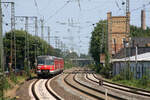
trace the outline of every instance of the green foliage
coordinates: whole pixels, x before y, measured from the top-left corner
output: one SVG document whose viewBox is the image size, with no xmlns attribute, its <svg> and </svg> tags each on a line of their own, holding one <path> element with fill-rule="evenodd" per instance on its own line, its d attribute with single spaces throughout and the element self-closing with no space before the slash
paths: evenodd
<svg viewBox="0 0 150 100">
<path fill-rule="evenodd" d="M 89 68 L 93 70 L 95 69 L 95 64 L 91 64 L 87 66 Z"/>
<path fill-rule="evenodd" d="M 35 58 L 34 56 L 36 52 L 35 53 L 35 48 L 37 48 L 37 55 L 41 55 L 44 53 L 42 52 L 45 51 L 45 54 L 55 55 L 54 49 L 45 41 L 38 37 L 33 36 L 25 32 L 26 31 L 15 30 L 14 32 L 10 32 L 6 33 L 3 42 L 4 40 L 4 53 L 6 57 L 6 66 L 8 66 L 8 64 L 10 61 L 10 48 L 11 38 L 11 34 L 15 34 L 16 38 L 16 55 L 17 59 L 16 57 L 17 63 L 16 62 L 17 68 L 23 69 L 25 65 L 26 67 L 27 65 L 24 60 L 25 60 L 25 38 L 26 34 L 27 34 L 29 41 L 29 59 L 31 63 L 30 64 L 32 69 L 32 66 L 34 66 Z M 42 45 L 44 46 L 44 50 L 43 51 L 42 46 Z M 13 67 L 14 65 L 14 60 L 12 65 Z"/>
<path fill-rule="evenodd" d="M 112 81 L 119 81 L 124 79 L 124 77 L 120 74 L 117 75 L 112 78 Z"/>
<path fill-rule="evenodd" d="M 99 72 L 104 75 L 104 76 L 108 78 L 109 77 L 111 76 L 110 73 L 111 70 L 109 61 L 110 61 L 109 53 L 108 52 L 107 39 L 108 35 L 107 37 L 107 24 L 106 20 L 102 21 L 104 20 L 100 21 L 98 21 L 100 22 L 96 24 L 96 28 L 95 26 L 93 33 L 92 31 L 92 35 L 90 45 L 90 52 L 96 63 L 96 72 L 97 72 L 101 71 Z M 100 54 L 105 54 L 105 66 L 99 65 L 100 59 Z"/>
<path fill-rule="evenodd" d="M 131 37 L 150 37 L 150 28 L 146 27 L 148 28 L 146 30 L 143 30 L 142 28 L 135 26 L 131 25 L 130 28 Z"/>
<path fill-rule="evenodd" d="M 147 84 L 143 84 L 142 80 L 143 82 L 143 79 L 139 80 L 131 79 L 133 80 L 125 80 L 121 78 L 124 78 L 120 75 L 121 76 L 115 76 L 112 80 L 113 82 L 125 85 L 133 87 L 145 89 L 150 90 L 150 80 L 147 80 Z"/>
<path fill-rule="evenodd" d="M 3 98 L 4 94 L 4 79 L 3 75 L 0 75 L 0 98 Z"/>
<path fill-rule="evenodd" d="M 7 78 L 4 78 L 4 85 L 3 86 L 5 90 L 6 90 L 12 87 L 8 81 Z"/>
<path fill-rule="evenodd" d="M 111 77 L 111 72 L 110 74 L 111 71 L 111 67 L 112 69 L 110 62 L 109 63 L 110 59 L 108 51 L 109 50 L 105 48 L 105 64 L 106 65 L 102 66 L 102 70 L 100 72 L 104 77 L 109 78 Z M 105 45 L 106 45 L 106 44 L 105 43 Z"/>
<path fill-rule="evenodd" d="M 15 74 L 16 73 L 12 73 L 11 71 L 10 76 L 10 80 L 16 84 L 17 84 L 17 78 Z"/>
<path fill-rule="evenodd" d="M 90 50 L 89 50 L 91 55 L 96 63 L 99 63 L 100 59 L 100 58 L 99 54 L 104 53 L 105 43 L 105 37 L 107 30 L 106 31 L 107 26 L 106 25 L 106 21 L 102 21 L 104 20 L 100 21 L 96 24 L 96 27 L 94 27 L 94 32 L 93 30 L 92 35 L 90 43 Z"/>
<path fill-rule="evenodd" d="M 144 86 L 148 86 L 149 80 L 148 76 L 145 76 L 145 75 L 139 80 L 139 84 Z"/>
<path fill-rule="evenodd" d="M 64 69 L 68 69 L 74 67 L 70 60 L 64 60 Z"/>
<path fill-rule="evenodd" d="M 126 80 L 133 80 L 134 79 L 133 75 L 133 71 L 132 73 L 129 66 L 128 66 L 120 72 L 121 73 L 117 75 L 112 78 L 114 81 Z M 119 79 L 120 79 L 121 80 L 119 80 Z"/>
<path fill-rule="evenodd" d="M 76 52 L 73 52 L 66 54 L 65 58 L 69 59 L 73 59 L 78 58 L 78 56 Z"/>
<path fill-rule="evenodd" d="M 54 48 L 54 56 L 60 57 L 64 56 L 62 54 L 62 51 L 61 50 L 56 48 L 55 50 Z"/>
<path fill-rule="evenodd" d="M 142 75 L 144 76 L 140 79 L 137 79 L 133 78 L 133 74 L 129 69 L 129 67 L 127 67 L 127 68 L 123 70 L 120 74 L 117 75 L 112 78 L 112 81 L 122 84 L 129 86 L 141 88 L 150 90 L 149 86 L 150 88 L 150 81 L 148 75 Z"/>
</svg>

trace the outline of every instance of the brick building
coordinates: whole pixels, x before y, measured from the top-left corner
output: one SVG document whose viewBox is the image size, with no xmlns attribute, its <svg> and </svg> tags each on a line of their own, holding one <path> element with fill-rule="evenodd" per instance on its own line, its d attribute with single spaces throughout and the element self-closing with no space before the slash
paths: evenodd
<svg viewBox="0 0 150 100">
<path fill-rule="evenodd" d="M 127 43 L 129 39 L 129 37 L 128 39 L 130 29 L 129 26 L 130 22 L 129 24 L 130 20 L 130 13 L 127 13 L 126 16 L 112 16 L 111 12 L 107 13 L 108 29 L 108 47 L 109 53 L 111 56 L 117 53 L 123 48 L 124 48 L 126 42 L 127 45 Z"/>
<path fill-rule="evenodd" d="M 130 56 L 134 56 L 135 54 L 135 46 L 138 46 L 138 53 L 140 54 L 148 52 L 150 52 L 150 38 L 141 38 L 135 37 L 131 39 L 130 37 L 129 39 L 130 27 L 130 13 L 127 13 L 126 16 L 112 16 L 112 13 L 110 12 L 107 13 L 108 30 L 108 50 L 111 57 L 112 58 L 121 58 Z M 144 10 L 142 10 L 141 13 L 141 28 L 144 30 L 146 30 L 146 18 L 145 20 L 146 15 Z M 100 58 L 101 63 L 104 63 L 105 57 L 105 55 L 101 53 Z M 129 40 L 130 38 L 130 42 L 129 44 Z"/>
</svg>

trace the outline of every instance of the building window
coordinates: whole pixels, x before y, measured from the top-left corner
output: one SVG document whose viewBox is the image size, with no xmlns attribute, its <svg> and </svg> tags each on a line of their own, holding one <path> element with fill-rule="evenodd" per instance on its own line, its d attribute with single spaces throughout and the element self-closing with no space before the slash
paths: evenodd
<svg viewBox="0 0 150 100">
<path fill-rule="evenodd" d="M 122 44 L 126 45 L 125 44 L 126 40 L 124 37 L 122 40 Z"/>
<path fill-rule="evenodd" d="M 114 37 L 112 40 L 112 44 L 116 44 L 116 39 Z"/>
</svg>

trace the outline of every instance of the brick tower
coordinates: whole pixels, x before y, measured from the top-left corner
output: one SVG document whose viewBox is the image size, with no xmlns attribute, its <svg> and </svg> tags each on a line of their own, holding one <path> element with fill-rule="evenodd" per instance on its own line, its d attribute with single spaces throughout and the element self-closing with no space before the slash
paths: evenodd
<svg viewBox="0 0 150 100">
<path fill-rule="evenodd" d="M 108 48 L 110 56 L 111 56 L 117 53 L 123 48 L 128 45 L 128 43 L 130 30 L 129 26 L 130 28 L 130 13 L 127 13 L 126 16 L 112 16 L 111 12 L 108 12 L 107 14 L 108 30 Z"/>
</svg>

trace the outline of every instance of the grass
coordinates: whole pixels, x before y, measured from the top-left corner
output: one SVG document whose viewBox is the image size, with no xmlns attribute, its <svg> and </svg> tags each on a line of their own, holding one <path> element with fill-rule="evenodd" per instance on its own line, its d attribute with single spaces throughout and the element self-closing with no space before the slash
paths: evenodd
<svg viewBox="0 0 150 100">
<path fill-rule="evenodd" d="M 140 80 L 133 79 L 131 80 L 119 80 L 115 81 L 111 80 L 113 82 L 121 84 L 132 87 L 138 88 L 145 89 L 150 91 L 150 80 L 148 80 L 148 84 L 146 85 L 144 85 L 140 82 L 144 81 L 142 79 Z"/>
<path fill-rule="evenodd" d="M 25 81 L 28 77 L 24 75 L 20 76 L 20 75 L 17 76 L 13 75 L 10 77 L 5 77 L 4 80 L 4 87 L 3 85 L 4 91 L 8 91 L 14 88 L 16 86 L 14 85 L 19 85 Z M 4 98 L 3 100 L 15 100 L 15 98 L 11 98 L 5 97 Z M 36 76 L 36 74 L 32 73 L 31 75 L 32 77 Z M 1 96 L 0 99 L 1 100 L 2 100 Z"/>
</svg>

